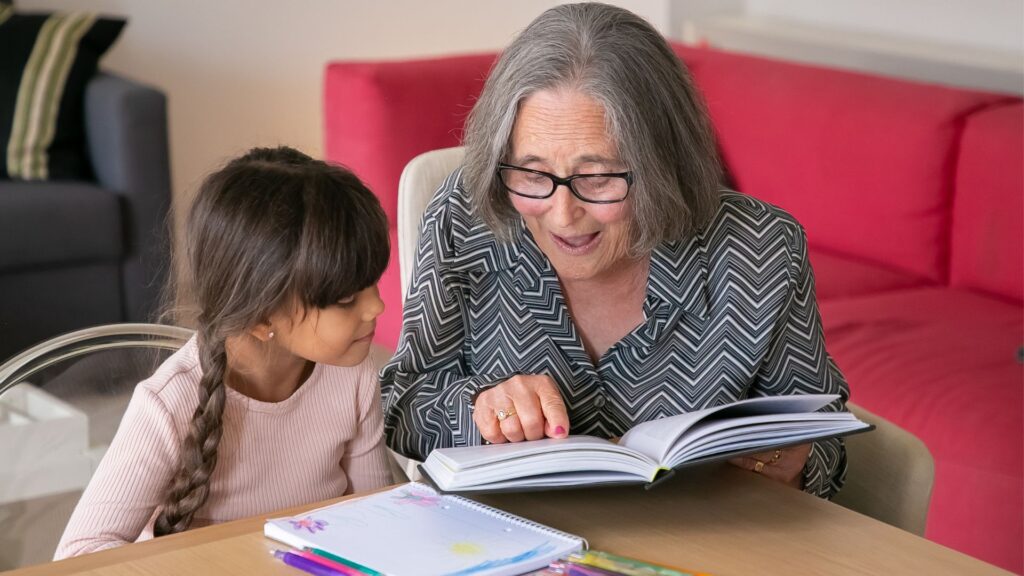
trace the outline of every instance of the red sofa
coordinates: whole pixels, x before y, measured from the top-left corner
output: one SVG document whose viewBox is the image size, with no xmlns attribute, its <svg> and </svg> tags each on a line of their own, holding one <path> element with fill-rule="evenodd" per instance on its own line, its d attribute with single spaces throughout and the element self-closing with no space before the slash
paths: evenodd
<svg viewBox="0 0 1024 576">
<path fill-rule="evenodd" d="M 1016 572 L 1022 571 L 1022 453 L 1024 299 L 1024 106 L 1020 98 L 947 88 L 676 45 L 708 103 L 733 187 L 791 211 L 807 229 L 828 347 L 848 379 L 855 402 L 913 432 L 926 443 L 936 460 L 936 479 L 926 536 L 931 539 Z M 352 167 L 378 195 L 394 223 L 397 185 L 402 168 L 413 156 L 428 150 L 458 145 L 463 124 L 495 54 L 397 62 L 338 62 L 328 65 L 325 78 L 326 157 Z M 378 341 L 394 347 L 402 322 L 396 254 L 380 288 L 389 309 L 378 323 Z"/>
</svg>

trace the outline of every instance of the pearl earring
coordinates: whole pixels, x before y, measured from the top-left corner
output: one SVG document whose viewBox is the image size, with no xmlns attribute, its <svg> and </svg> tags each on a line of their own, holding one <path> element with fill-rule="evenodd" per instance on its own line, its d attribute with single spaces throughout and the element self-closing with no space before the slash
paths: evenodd
<svg viewBox="0 0 1024 576">
<path fill-rule="evenodd" d="M 271 331 L 268 334 L 268 339 L 273 339 L 275 335 L 275 332 Z"/>
</svg>

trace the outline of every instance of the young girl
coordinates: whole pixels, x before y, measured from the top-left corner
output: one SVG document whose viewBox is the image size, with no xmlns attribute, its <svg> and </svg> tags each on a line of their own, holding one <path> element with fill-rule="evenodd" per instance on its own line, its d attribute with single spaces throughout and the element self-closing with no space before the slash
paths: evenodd
<svg viewBox="0 0 1024 576">
<path fill-rule="evenodd" d="M 255 149 L 205 179 L 189 216 L 187 236 L 191 288 L 199 309 L 197 335 L 137 387 L 112 444 L 73 513 L 55 555 L 57 559 L 114 547 L 125 543 L 383 486 L 392 481 L 382 435 L 381 401 L 375 366 L 368 357 L 377 317 L 384 309 L 376 285 L 390 257 L 386 218 L 376 198 L 354 175 L 288 148 Z"/>
</svg>

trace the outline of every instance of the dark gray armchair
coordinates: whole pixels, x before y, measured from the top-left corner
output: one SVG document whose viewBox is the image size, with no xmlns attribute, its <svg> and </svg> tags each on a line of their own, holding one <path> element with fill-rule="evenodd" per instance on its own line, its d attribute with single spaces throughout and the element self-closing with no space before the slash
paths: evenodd
<svg viewBox="0 0 1024 576">
<path fill-rule="evenodd" d="M 67 331 L 100 324 L 153 320 L 169 268 L 168 212 L 171 198 L 168 147 L 166 99 L 161 91 L 103 72 L 89 82 L 85 96 L 85 116 L 88 150 L 95 175 L 95 180 L 38 182 L 0 181 L 0 361 L 33 344 Z"/>
</svg>

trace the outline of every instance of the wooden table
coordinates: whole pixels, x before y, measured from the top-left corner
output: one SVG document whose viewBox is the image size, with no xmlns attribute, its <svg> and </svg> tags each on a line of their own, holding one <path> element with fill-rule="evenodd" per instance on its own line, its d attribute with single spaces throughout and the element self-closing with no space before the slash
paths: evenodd
<svg viewBox="0 0 1024 576">
<path fill-rule="evenodd" d="M 1009 574 L 998 568 L 841 507 L 730 466 L 710 467 L 680 471 L 676 477 L 649 492 L 637 487 L 624 487 L 477 496 L 485 503 L 589 539 L 591 547 L 722 576 L 786 574 L 968 574 L 972 575 Z M 263 574 L 298 575 L 302 574 L 270 558 L 269 551 L 280 546 L 262 536 L 262 516 L 214 526 L 51 564 L 41 565 L 10 572 L 6 576 L 77 574 L 108 575 L 229 574 L 252 576 Z M 272 515 L 292 515 L 325 504 L 321 503 Z"/>
</svg>

